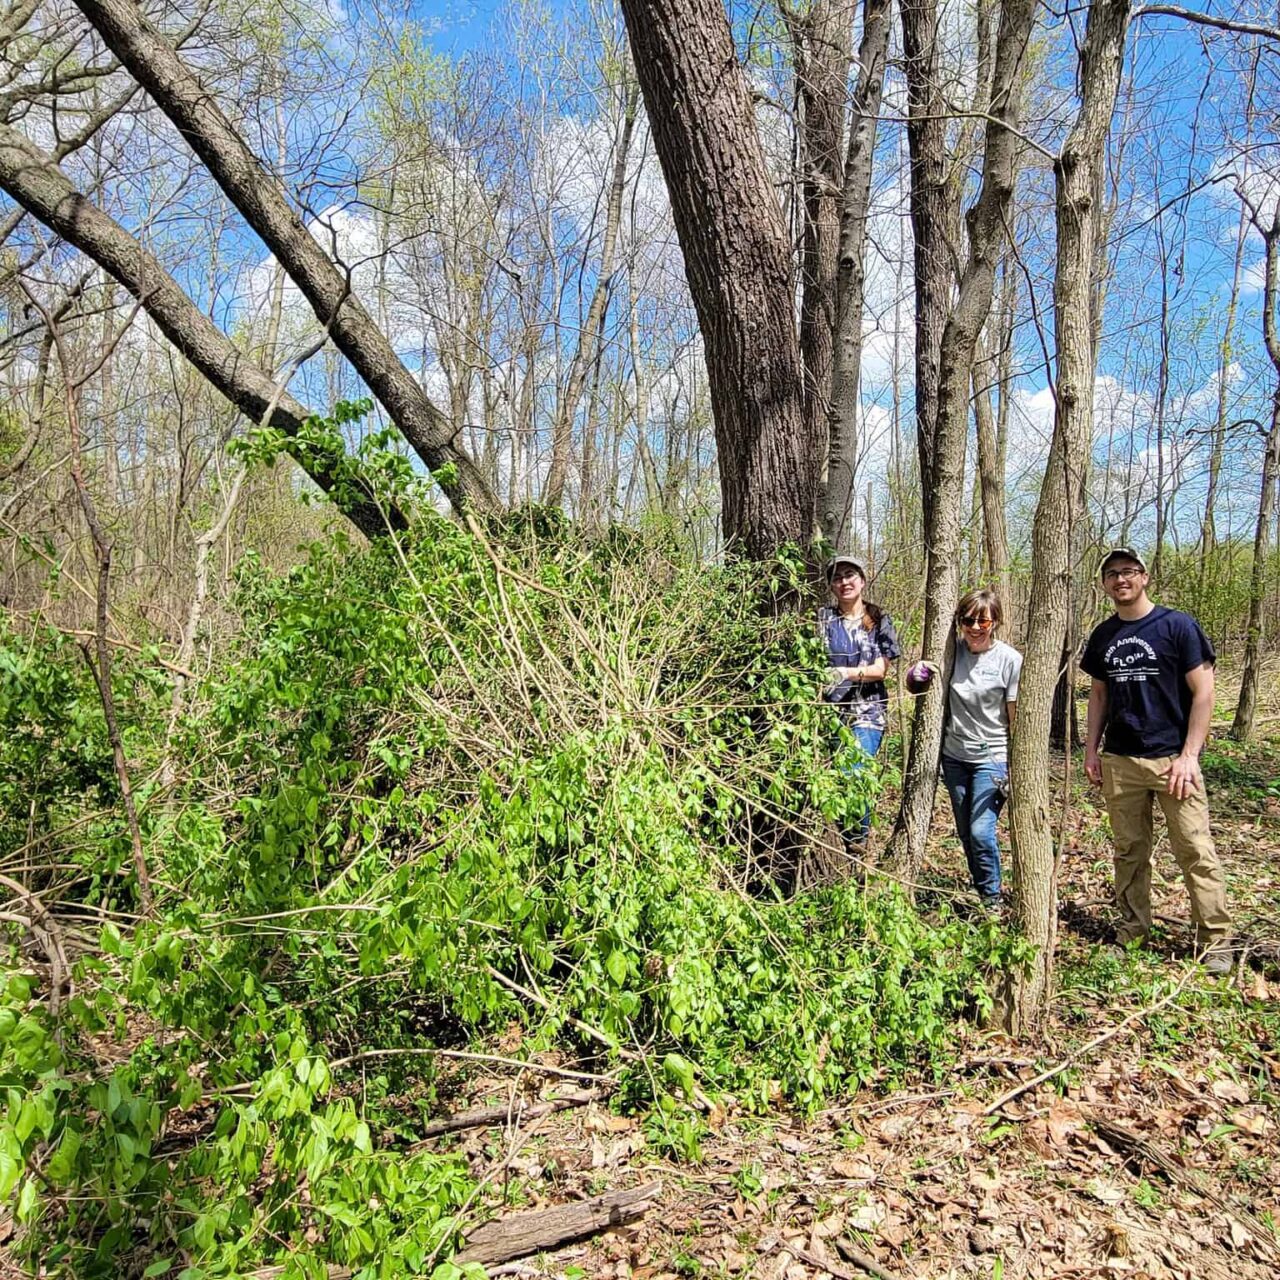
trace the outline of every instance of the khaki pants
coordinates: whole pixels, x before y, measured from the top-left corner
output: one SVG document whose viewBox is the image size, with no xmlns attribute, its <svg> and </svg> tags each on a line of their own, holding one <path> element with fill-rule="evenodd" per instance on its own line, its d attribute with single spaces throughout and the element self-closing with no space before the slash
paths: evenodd
<svg viewBox="0 0 1280 1280">
<path fill-rule="evenodd" d="M 1207 798 L 1203 784 L 1185 799 L 1176 799 L 1166 791 L 1168 774 L 1175 756 L 1147 759 L 1104 753 L 1101 758 L 1104 796 L 1114 836 L 1115 900 L 1121 919 L 1116 932 L 1121 943 L 1144 939 L 1151 926 L 1151 861 L 1153 841 L 1152 797 L 1159 802 L 1167 824 L 1172 850 L 1186 884 L 1199 948 L 1203 949 L 1226 940 L 1230 934 L 1223 875 L 1211 835 Z"/>
</svg>

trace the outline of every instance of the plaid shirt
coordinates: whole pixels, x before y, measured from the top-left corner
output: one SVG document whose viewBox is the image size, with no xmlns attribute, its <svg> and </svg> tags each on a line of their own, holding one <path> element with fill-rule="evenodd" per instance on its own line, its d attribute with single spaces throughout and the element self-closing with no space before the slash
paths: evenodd
<svg viewBox="0 0 1280 1280">
<path fill-rule="evenodd" d="M 893 622 L 885 613 L 869 631 L 860 619 L 851 625 L 834 608 L 824 607 L 819 612 L 819 628 L 826 645 L 830 668 L 868 666 L 882 656 L 891 661 L 901 654 Z M 833 674 L 833 681 L 824 691 L 824 699 L 836 705 L 842 718 L 853 727 L 884 729 L 887 723 L 887 689 L 885 681 L 863 682 L 835 679 Z"/>
</svg>

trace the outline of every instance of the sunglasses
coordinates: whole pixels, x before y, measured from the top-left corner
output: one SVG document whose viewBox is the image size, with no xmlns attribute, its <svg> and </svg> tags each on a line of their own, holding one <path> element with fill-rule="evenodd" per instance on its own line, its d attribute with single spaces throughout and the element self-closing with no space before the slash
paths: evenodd
<svg viewBox="0 0 1280 1280">
<path fill-rule="evenodd" d="M 975 615 L 967 615 L 960 619 L 961 625 L 967 628 L 985 631 L 991 629 L 994 624 L 993 618 L 980 618 Z"/>
</svg>

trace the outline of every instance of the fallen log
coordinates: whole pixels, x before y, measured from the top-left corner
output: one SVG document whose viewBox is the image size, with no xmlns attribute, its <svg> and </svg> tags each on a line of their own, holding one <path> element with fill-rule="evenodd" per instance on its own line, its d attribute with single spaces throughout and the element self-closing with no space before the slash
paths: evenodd
<svg viewBox="0 0 1280 1280">
<path fill-rule="evenodd" d="M 448 1115 L 428 1122 L 422 1128 L 422 1140 L 426 1140 L 450 1133 L 478 1127 L 504 1126 L 513 1121 L 519 1122 L 578 1106 L 586 1105 L 604 1096 L 600 1090 L 589 1090 L 576 1093 L 567 1093 L 546 1101 L 530 1105 L 514 1104 L 501 1104 Z M 422 1144 L 416 1142 L 410 1150 L 417 1150 Z"/>
<path fill-rule="evenodd" d="M 658 1181 L 637 1188 L 608 1193 L 582 1201 L 546 1209 L 522 1212 L 495 1219 L 476 1228 L 467 1236 L 464 1248 L 452 1261 L 493 1264 L 553 1249 L 613 1227 L 633 1222 L 645 1214 L 662 1187 Z"/>
<path fill-rule="evenodd" d="M 1088 1117 L 1095 1131 L 1115 1150 L 1145 1171 L 1146 1167 L 1159 1169 L 1171 1182 L 1210 1202 L 1223 1212 L 1234 1218 L 1252 1234 L 1255 1245 L 1274 1248 L 1277 1244 L 1275 1231 L 1249 1210 L 1237 1205 L 1215 1189 L 1201 1173 L 1181 1163 L 1156 1143 L 1113 1121 L 1091 1112 Z"/>
</svg>

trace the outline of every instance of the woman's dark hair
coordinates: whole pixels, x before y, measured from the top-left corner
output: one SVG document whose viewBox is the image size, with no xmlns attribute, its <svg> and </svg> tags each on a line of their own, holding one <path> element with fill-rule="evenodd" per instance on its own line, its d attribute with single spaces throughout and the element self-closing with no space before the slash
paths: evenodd
<svg viewBox="0 0 1280 1280">
<path fill-rule="evenodd" d="M 967 592 L 959 601 L 955 615 L 957 625 L 964 617 L 984 614 L 992 619 L 993 631 L 998 630 L 1003 620 L 1003 609 L 999 592 L 993 587 L 984 587 Z"/>
</svg>

